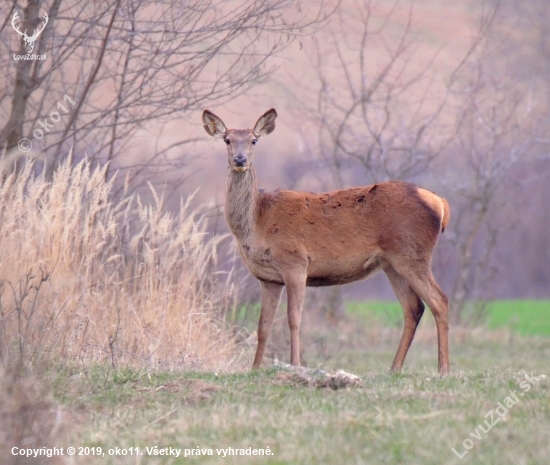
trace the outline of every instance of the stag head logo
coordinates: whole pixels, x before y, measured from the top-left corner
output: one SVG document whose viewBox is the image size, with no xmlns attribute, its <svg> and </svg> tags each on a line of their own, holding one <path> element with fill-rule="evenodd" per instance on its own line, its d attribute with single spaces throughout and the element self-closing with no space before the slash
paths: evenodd
<svg viewBox="0 0 550 465">
<path fill-rule="evenodd" d="M 39 36 L 45 28 L 48 22 L 48 16 L 46 13 L 42 19 L 42 26 L 35 29 L 31 36 L 27 35 L 27 29 L 23 32 L 20 31 L 21 22 L 19 17 L 19 13 L 15 12 L 12 19 L 12 26 L 17 33 L 22 36 L 25 43 L 25 47 L 28 54 L 31 54 L 33 51 L 35 43 Z"/>
</svg>

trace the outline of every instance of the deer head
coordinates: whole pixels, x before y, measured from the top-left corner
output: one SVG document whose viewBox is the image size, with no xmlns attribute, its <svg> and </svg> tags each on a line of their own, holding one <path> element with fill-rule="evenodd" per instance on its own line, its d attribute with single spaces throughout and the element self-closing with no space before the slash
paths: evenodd
<svg viewBox="0 0 550 465">
<path fill-rule="evenodd" d="M 23 32 L 19 31 L 20 23 L 19 14 L 17 11 L 12 18 L 12 26 L 17 33 L 22 36 L 25 43 L 25 47 L 28 54 L 32 53 L 34 46 L 35 42 L 39 36 L 45 28 L 47 24 L 49 19 L 46 13 L 42 19 L 42 26 L 35 30 L 31 36 L 26 35 L 27 29 Z"/>
<path fill-rule="evenodd" d="M 270 109 L 259 118 L 252 130 L 248 129 L 228 129 L 220 118 L 208 110 L 204 110 L 203 115 L 203 121 L 206 132 L 213 137 L 222 138 L 227 146 L 229 167 L 233 170 L 239 172 L 244 172 L 252 167 L 254 153 L 253 149 L 258 139 L 271 133 L 275 127 L 275 120 L 277 116 L 275 109 Z"/>
</svg>

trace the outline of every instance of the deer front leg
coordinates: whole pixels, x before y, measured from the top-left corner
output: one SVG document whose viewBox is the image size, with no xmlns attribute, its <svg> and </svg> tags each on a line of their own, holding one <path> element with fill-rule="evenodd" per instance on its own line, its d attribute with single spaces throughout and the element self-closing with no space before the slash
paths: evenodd
<svg viewBox="0 0 550 465">
<path fill-rule="evenodd" d="M 257 333 L 258 341 L 256 353 L 253 364 L 253 369 L 257 369 L 261 366 L 265 350 L 266 345 L 278 307 L 283 286 L 283 285 L 275 283 L 260 281 L 261 287 L 261 313 L 258 325 L 258 329 Z"/>
<path fill-rule="evenodd" d="M 300 355 L 299 332 L 300 328 L 302 307 L 305 295 L 306 279 L 307 278 L 306 274 L 300 272 L 286 277 L 285 284 L 287 288 L 288 304 L 288 322 L 290 330 L 291 340 L 291 365 L 300 366 Z"/>
</svg>

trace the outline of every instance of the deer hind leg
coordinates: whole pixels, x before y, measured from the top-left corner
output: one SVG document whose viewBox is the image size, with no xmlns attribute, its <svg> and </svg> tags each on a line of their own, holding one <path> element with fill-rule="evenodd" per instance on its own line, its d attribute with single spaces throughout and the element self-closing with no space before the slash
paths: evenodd
<svg viewBox="0 0 550 465">
<path fill-rule="evenodd" d="M 416 293 L 411 288 L 405 279 L 399 275 L 391 265 L 384 270 L 402 307 L 404 318 L 404 324 L 402 336 L 395 356 L 390 370 L 396 372 L 401 371 L 406 356 L 415 334 L 416 329 L 424 312 L 424 305 Z"/>
<path fill-rule="evenodd" d="M 261 313 L 259 321 L 257 334 L 258 340 L 257 348 L 253 364 L 253 369 L 256 369 L 260 367 L 262 363 L 266 345 L 278 307 L 283 286 L 283 285 L 275 283 L 260 281 L 261 287 Z"/>
<path fill-rule="evenodd" d="M 428 306 L 434 316 L 437 329 L 438 343 L 438 366 L 440 374 L 448 374 L 450 369 L 449 364 L 448 333 L 448 299 L 435 280 L 433 276 L 429 265 L 430 261 L 428 260 L 419 264 L 415 262 L 415 266 L 399 268 L 394 265 L 397 271 L 403 276 L 414 291 Z"/>
<path fill-rule="evenodd" d="M 290 330 L 291 342 L 291 364 L 298 366 L 300 365 L 300 351 L 299 334 L 302 308 L 305 295 L 306 279 L 306 272 L 301 272 L 291 273 L 284 277 L 285 284 L 287 289 L 288 302 L 288 306 L 287 310 L 288 314 L 288 322 Z"/>
</svg>

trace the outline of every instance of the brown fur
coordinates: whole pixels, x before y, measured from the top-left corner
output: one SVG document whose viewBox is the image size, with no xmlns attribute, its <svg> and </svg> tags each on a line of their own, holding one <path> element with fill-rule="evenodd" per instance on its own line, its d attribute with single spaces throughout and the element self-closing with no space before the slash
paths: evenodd
<svg viewBox="0 0 550 465">
<path fill-rule="evenodd" d="M 391 182 L 370 186 L 361 187 L 320 194 L 290 191 L 279 191 L 275 193 L 258 193 L 256 201 L 258 205 L 256 213 L 251 215 L 255 224 L 254 235 L 247 236 L 242 243 L 249 246 L 242 256 L 256 278 L 284 284 L 276 262 L 284 257 L 287 265 L 307 268 L 307 285 L 326 285 L 345 284 L 367 277 L 382 266 L 386 253 L 401 252 L 414 261 L 422 257 L 424 251 L 433 249 L 442 223 L 439 211 L 423 201 L 418 188 L 410 183 Z M 375 257 L 379 259 L 374 266 L 365 269 L 365 264 Z M 259 260 L 266 248 L 270 248 L 270 258 Z M 253 177 L 250 170 L 240 177 Z M 396 216 L 402 218 L 398 223 L 392 219 Z M 432 194 L 436 203 L 439 198 Z M 231 181 L 228 186 L 234 185 Z"/>
<path fill-rule="evenodd" d="M 241 254 L 249 270 L 262 284 L 262 312 L 258 329 L 258 346 L 253 367 L 260 365 L 283 285 L 287 286 L 289 323 L 291 331 L 291 363 L 299 365 L 299 327 L 305 286 L 324 286 L 348 283 L 366 278 L 381 269 L 386 273 L 403 308 L 405 321 L 404 332 L 391 369 L 400 370 L 424 309 L 423 300 L 427 303 L 435 317 L 438 331 L 439 369 L 443 374 L 449 372 L 448 351 L 447 299 L 431 275 L 431 255 L 439 233 L 443 231 L 449 222 L 450 210 L 446 201 L 432 192 L 409 183 L 394 181 L 318 194 L 283 190 L 267 193 L 258 191 L 253 163 L 253 141 L 273 130 L 276 113 L 271 110 L 260 118 L 253 130 L 227 130 L 221 120 L 212 113 L 205 111 L 203 118 L 207 132 L 215 137 L 223 137 L 227 144 L 230 169 L 227 182 L 226 219 L 238 242 Z M 242 157 L 247 160 L 241 167 Z"/>
</svg>

